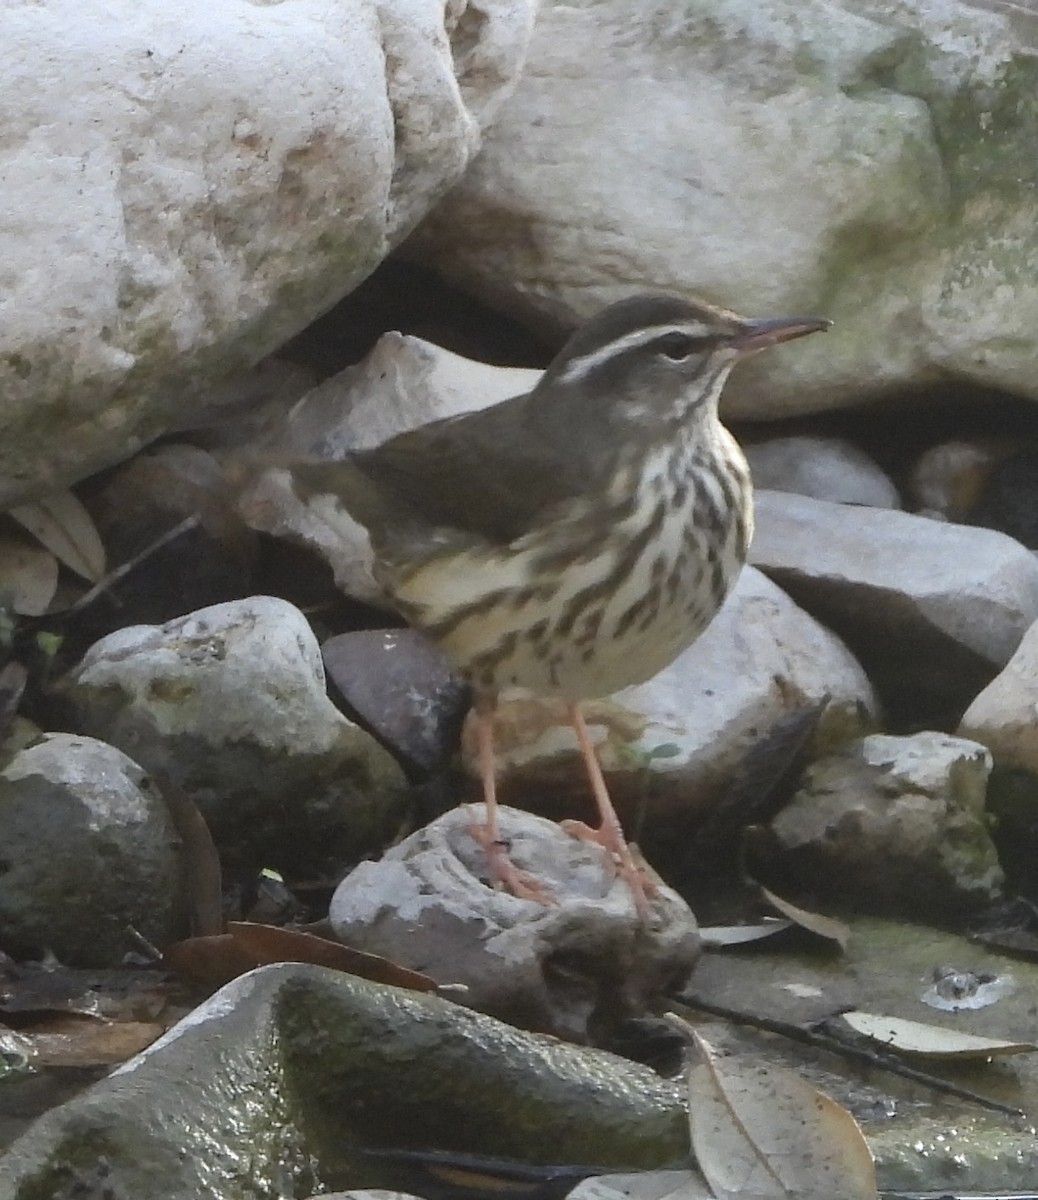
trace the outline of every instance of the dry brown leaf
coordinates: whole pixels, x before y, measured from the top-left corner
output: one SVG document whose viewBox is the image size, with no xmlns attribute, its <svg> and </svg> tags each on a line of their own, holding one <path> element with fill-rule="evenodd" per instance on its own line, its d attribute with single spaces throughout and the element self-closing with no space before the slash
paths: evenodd
<svg viewBox="0 0 1038 1200">
<path fill-rule="evenodd" d="M 212 987 L 219 987 L 260 965 L 261 961 L 237 942 L 231 934 L 192 937 L 168 946 L 163 950 L 163 964 L 173 972 Z"/>
<path fill-rule="evenodd" d="M 154 781 L 165 802 L 175 829 L 182 844 L 181 860 L 184 866 L 191 934 L 196 937 L 217 936 L 223 932 L 224 922 L 222 903 L 222 871 L 220 859 L 205 819 L 185 789 L 168 776 L 156 773 Z"/>
<path fill-rule="evenodd" d="M 219 986 L 258 966 L 279 962 L 301 962 L 324 966 L 375 981 L 418 991 L 435 991 L 438 985 L 428 976 L 398 965 L 380 956 L 356 950 L 315 934 L 252 922 L 229 922 L 224 935 L 190 938 L 170 946 L 164 953 L 164 962 L 170 969 L 209 984 Z"/>
<path fill-rule="evenodd" d="M 703 1058 L 689 1071 L 689 1112 L 692 1146 L 697 1164 L 716 1195 L 757 1197 L 761 1200 L 800 1200 L 804 1197 L 838 1197 L 842 1200 L 878 1200 L 874 1163 L 864 1136 L 851 1114 L 792 1071 L 745 1057 L 720 1057 L 679 1018 L 670 1013 L 668 1020 L 693 1040 Z"/>
<path fill-rule="evenodd" d="M 87 510 L 72 492 L 64 491 L 9 510 L 10 516 L 27 530 L 64 565 L 91 583 L 97 583 L 104 575 L 106 567 L 106 555 L 95 525 Z"/>
<path fill-rule="evenodd" d="M 904 1053 L 934 1058 L 955 1058 L 984 1059 L 994 1056 L 1032 1052 L 1038 1049 L 1033 1043 L 989 1038 L 942 1027 L 895 1017 L 859 1011 L 842 1013 L 842 1018 L 858 1033 L 886 1046 Z"/>
<path fill-rule="evenodd" d="M 45 614 L 57 589 L 59 573 L 58 561 L 47 549 L 27 543 L 16 536 L 6 536 L 0 532 L 0 607 L 5 601 L 17 615 L 32 617 Z"/>
<path fill-rule="evenodd" d="M 758 885 L 764 899 L 781 914 L 798 926 L 817 936 L 837 944 L 841 950 L 846 950 L 851 934 L 849 927 L 839 920 L 801 908 L 778 896 L 762 885 Z"/>
<path fill-rule="evenodd" d="M 325 966 L 378 982 L 422 992 L 435 991 L 438 985 L 429 976 L 399 965 L 381 956 L 357 950 L 336 941 L 310 933 L 251 922 L 228 922 L 228 931 L 245 950 L 258 956 L 264 962 L 295 961 Z"/>
<path fill-rule="evenodd" d="M 766 939 L 792 927 L 794 923 L 788 919 L 769 918 L 757 924 L 700 927 L 700 934 L 703 946 L 721 948 L 729 946 L 746 944 Z"/>
</svg>

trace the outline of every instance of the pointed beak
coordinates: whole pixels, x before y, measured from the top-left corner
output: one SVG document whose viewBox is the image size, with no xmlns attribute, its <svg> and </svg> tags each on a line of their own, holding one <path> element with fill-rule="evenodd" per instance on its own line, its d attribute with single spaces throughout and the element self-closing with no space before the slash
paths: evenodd
<svg viewBox="0 0 1038 1200">
<path fill-rule="evenodd" d="M 742 330 L 729 340 L 729 345 L 738 352 L 741 357 L 775 345 L 817 332 L 826 331 L 832 324 L 831 320 L 814 316 L 767 319 L 748 319 L 743 322 Z"/>
</svg>

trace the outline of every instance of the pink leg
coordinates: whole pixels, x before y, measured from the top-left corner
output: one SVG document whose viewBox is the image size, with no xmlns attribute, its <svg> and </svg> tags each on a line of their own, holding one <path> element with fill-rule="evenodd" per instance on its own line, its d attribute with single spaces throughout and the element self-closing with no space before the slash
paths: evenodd
<svg viewBox="0 0 1038 1200">
<path fill-rule="evenodd" d="M 584 718 L 577 703 L 569 707 L 569 716 L 577 737 L 601 820 L 600 827 L 596 830 L 581 822 L 571 821 L 562 822 L 563 827 L 574 836 L 597 842 L 609 852 L 632 891 L 638 911 L 644 918 L 650 911 L 648 896 L 654 893 L 655 887 L 643 874 L 635 864 L 607 788 L 599 761 L 593 747 Z"/>
<path fill-rule="evenodd" d="M 493 722 L 494 703 L 478 700 L 475 709 L 478 756 L 486 813 L 485 824 L 472 824 L 469 831 L 487 854 L 489 878 L 495 887 L 503 888 L 520 899 L 528 899 L 544 904 L 554 903 L 551 893 L 529 874 L 518 869 L 509 857 L 507 841 L 501 837 L 496 789 Z"/>
</svg>

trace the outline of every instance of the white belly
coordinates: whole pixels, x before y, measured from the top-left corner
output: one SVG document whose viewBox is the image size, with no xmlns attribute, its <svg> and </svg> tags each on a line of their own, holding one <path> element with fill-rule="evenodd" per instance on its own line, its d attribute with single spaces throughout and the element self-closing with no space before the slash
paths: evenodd
<svg viewBox="0 0 1038 1200">
<path fill-rule="evenodd" d="M 748 530 L 741 537 L 731 508 L 719 501 L 714 510 L 724 515 L 708 532 L 700 511 L 693 517 L 694 495 L 677 508 L 670 501 L 656 536 L 640 550 L 639 538 L 661 501 L 661 483 L 642 487 L 637 508 L 614 529 L 608 558 L 596 554 L 598 522 L 576 511 L 567 532 L 573 552 L 547 577 L 538 565 L 539 551 L 522 539 L 496 555 L 478 547 L 456 558 L 431 560 L 399 580 L 394 594 L 409 617 L 426 630 L 478 689 L 495 691 L 514 685 L 573 701 L 601 696 L 649 679 L 667 666 L 704 631 L 732 586 L 744 560 Z M 490 596 L 497 600 L 479 605 L 472 598 Z"/>
</svg>

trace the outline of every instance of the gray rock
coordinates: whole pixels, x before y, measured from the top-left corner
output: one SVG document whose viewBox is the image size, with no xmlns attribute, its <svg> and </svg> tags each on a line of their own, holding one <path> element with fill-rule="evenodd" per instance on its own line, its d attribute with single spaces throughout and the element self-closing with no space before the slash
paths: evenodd
<svg viewBox="0 0 1038 1200">
<path fill-rule="evenodd" d="M 81 728 L 104 736 L 151 770 L 169 776 L 187 790 L 209 821 L 218 844 L 231 862 L 298 870 L 340 869 L 391 836 L 400 819 L 404 797 L 402 772 L 390 755 L 369 735 L 347 720 L 327 698 L 320 649 L 302 613 L 284 601 L 262 596 L 206 608 L 163 625 L 128 627 L 97 642 L 63 683 Z"/>
<path fill-rule="evenodd" d="M 853 443 L 841 438 L 814 436 L 790 436 L 773 438 L 744 446 L 755 487 L 795 493 L 840 503 L 897 509 L 901 507 L 897 489 L 875 462 L 862 450 Z"/>
<path fill-rule="evenodd" d="M 645 848 L 662 841 L 672 848 L 677 832 L 698 821 L 721 799 L 748 750 L 783 714 L 830 697 L 818 734 L 818 742 L 868 731 L 876 713 L 876 699 L 861 667 L 840 640 L 804 612 L 761 573 L 748 567 L 708 631 L 669 667 L 647 683 L 582 705 L 615 800 L 625 817 L 642 819 Z M 562 704 L 517 695 L 500 702 L 495 729 L 502 793 L 513 803 L 571 816 L 587 801 L 588 787 L 581 759 Z M 469 766 L 476 774 L 475 748 L 465 741 Z"/>
<path fill-rule="evenodd" d="M 515 865 L 549 888 L 555 903 L 546 905 L 492 889 L 485 881 L 486 855 L 470 833 L 471 822 L 483 820 L 482 805 L 452 810 L 391 849 L 380 861 L 361 863 L 336 889 L 328 916 L 342 942 L 428 973 L 439 982 L 465 985 L 465 1003 L 516 1024 L 579 1042 L 606 1041 L 624 1019 L 655 1010 L 662 1002 L 665 987 L 672 990 L 689 976 L 700 950 L 696 920 L 680 896 L 661 884 L 652 899 L 649 919 L 637 912 L 628 882 L 617 877 L 611 859 L 600 846 L 578 839 L 548 820 L 509 808 L 502 810 L 502 832 Z"/>
<path fill-rule="evenodd" d="M 894 717 L 903 722 L 956 716 L 1014 653 L 1026 629 L 1038 616 L 1038 560 L 1015 540 L 993 531 L 939 522 L 895 511 L 848 507 L 785 493 L 761 491 L 756 497 L 757 529 L 750 552 L 751 561 L 785 589 L 800 605 L 837 632 L 856 653 Z"/>
<path fill-rule="evenodd" d="M 980 743 L 926 731 L 909 737 L 872 735 L 810 765 L 795 797 L 770 825 L 771 836 L 758 847 L 764 864 L 798 887 L 859 912 L 888 913 L 934 920 L 956 917 L 998 898 L 1003 876 L 985 818 L 986 787 L 992 757 Z"/>
<path fill-rule="evenodd" d="M 1033 331 L 1038 321 L 1038 282 L 1027 266 L 1038 253 L 1032 213 L 1038 119 L 1029 106 L 1036 84 L 1036 28 L 1025 6 L 952 0 L 772 0 L 704 0 L 698 3 L 551 0 L 542 7 L 522 81 L 471 170 L 426 223 L 408 249 L 482 297 L 558 331 L 622 294 L 651 286 L 675 287 L 762 317 L 819 307 L 837 323 L 831 335 L 767 355 L 737 372 L 725 393 L 728 414 L 756 418 L 848 406 L 901 386 L 951 377 L 1038 397 Z"/>
<path fill-rule="evenodd" d="M 174 23 L 163 4 L 119 3 L 85 10 L 49 0 L 17 9 L 6 24 L 2 89 L 7 137 L 0 153 L 6 212 L 2 250 L 6 312 L 0 349 L 0 508 L 106 465 L 187 420 L 188 412 L 212 383 L 258 361 L 364 279 L 463 171 L 480 146 L 481 133 L 514 85 L 528 43 L 534 7 L 530 0 L 489 0 L 477 9 L 435 0 L 316 0 L 288 21 L 281 5 L 251 4 L 229 12 L 198 4 L 180 9 Z"/>
<path fill-rule="evenodd" d="M 417 337 L 391 332 L 384 334 L 361 363 L 348 367 L 304 395 L 287 415 L 283 427 L 267 435 L 272 448 L 327 458 L 339 458 L 348 450 L 376 446 L 394 435 L 429 422 L 478 409 L 531 390 L 543 374 L 539 370 L 496 366 L 464 357 Z"/>
<path fill-rule="evenodd" d="M 14 755 L 0 774 L 0 947 L 12 954 L 36 954 L 49 949 L 65 964 L 95 967 L 118 965 L 127 953 L 136 949 L 127 928 L 133 927 L 155 945 L 165 945 L 177 935 L 182 903 L 180 844 L 164 801 L 137 764 L 115 747 L 87 737 L 54 732 Z"/>
<path fill-rule="evenodd" d="M 397 759 L 424 775 L 445 767 L 455 753 L 462 721 L 469 707 L 469 689 L 452 670 L 448 661 L 432 642 L 415 629 L 359 630 L 337 635 L 322 643 L 321 651 L 327 674 L 350 710 L 391 749 Z"/>
</svg>

